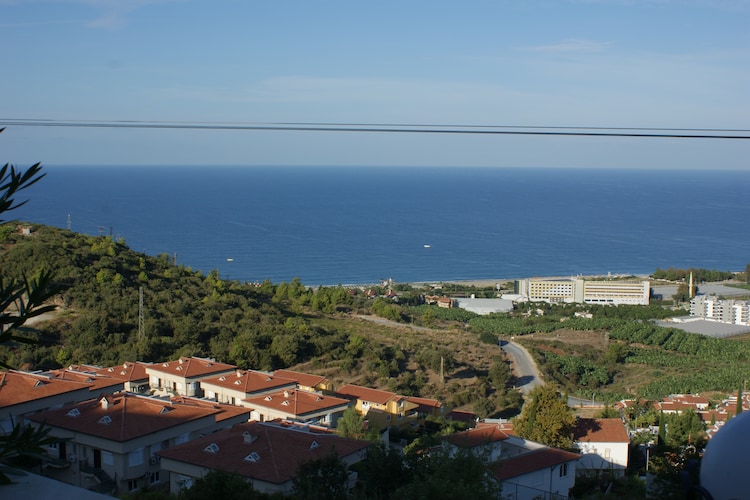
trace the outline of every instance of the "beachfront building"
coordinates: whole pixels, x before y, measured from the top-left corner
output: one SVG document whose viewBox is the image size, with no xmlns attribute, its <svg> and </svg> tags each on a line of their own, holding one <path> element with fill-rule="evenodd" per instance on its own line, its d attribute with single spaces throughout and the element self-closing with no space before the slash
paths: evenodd
<svg viewBox="0 0 750 500">
<path fill-rule="evenodd" d="M 514 291 L 522 300 L 555 303 L 578 303 L 612 305 L 648 305 L 650 294 L 650 281 L 642 281 L 586 280 L 581 278 L 571 279 L 553 279 L 534 278 L 515 281 Z"/>
<path fill-rule="evenodd" d="M 722 299 L 713 295 L 700 295 L 691 299 L 690 304 L 690 315 L 693 317 L 725 323 L 741 325 L 750 325 L 750 301 L 744 300 L 732 300 Z"/>
</svg>

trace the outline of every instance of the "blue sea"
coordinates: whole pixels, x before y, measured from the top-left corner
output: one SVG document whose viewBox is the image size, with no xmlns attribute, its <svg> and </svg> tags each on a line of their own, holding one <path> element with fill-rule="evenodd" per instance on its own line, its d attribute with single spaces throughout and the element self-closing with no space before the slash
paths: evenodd
<svg viewBox="0 0 750 500">
<path fill-rule="evenodd" d="M 374 283 L 390 277 L 397 282 L 413 282 L 604 274 L 648 274 L 661 267 L 743 270 L 750 258 L 750 171 L 704 171 L 642 170 L 343 167 L 91 167 L 59 166 L 44 168 L 48 176 L 18 197 L 31 201 L 11 214 L 17 219 L 124 239 L 131 249 L 153 255 L 167 253 L 179 263 L 207 273 L 215 268 L 223 278 L 252 282 L 268 279 L 277 283 L 298 278 L 306 285 Z"/>
</svg>

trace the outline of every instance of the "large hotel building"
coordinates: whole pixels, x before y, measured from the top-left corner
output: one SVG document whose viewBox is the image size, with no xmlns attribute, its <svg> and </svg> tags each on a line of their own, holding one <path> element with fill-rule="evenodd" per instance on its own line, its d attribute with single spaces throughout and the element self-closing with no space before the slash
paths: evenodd
<svg viewBox="0 0 750 500">
<path fill-rule="evenodd" d="M 613 305 L 648 305 L 650 294 L 650 281 L 590 281 L 579 278 L 573 279 L 550 279 L 532 278 L 515 281 L 515 293 L 523 299 L 531 301 L 540 301 L 552 303 L 579 303 Z"/>
</svg>

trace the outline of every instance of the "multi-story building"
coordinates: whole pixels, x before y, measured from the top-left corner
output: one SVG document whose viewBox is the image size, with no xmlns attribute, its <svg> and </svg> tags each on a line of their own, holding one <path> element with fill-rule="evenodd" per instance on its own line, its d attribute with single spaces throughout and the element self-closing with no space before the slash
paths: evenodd
<svg viewBox="0 0 750 500">
<path fill-rule="evenodd" d="M 750 301 L 742 300 L 732 300 L 722 299 L 713 295 L 700 295 L 691 299 L 690 304 L 690 315 L 699 318 L 732 324 L 743 325 L 750 325 Z"/>
<path fill-rule="evenodd" d="M 136 393 L 144 393 L 148 391 L 149 387 L 149 378 L 146 372 L 146 367 L 151 366 L 151 363 L 137 362 L 124 362 L 123 364 L 105 368 L 91 365 L 69 365 L 68 370 L 99 376 L 109 376 L 123 381 L 124 385 L 124 390 Z"/>
<path fill-rule="evenodd" d="M 648 305 L 650 296 L 650 281 L 589 280 L 581 279 L 546 279 L 534 278 L 516 281 L 514 291 L 522 300 L 547 302 L 552 303 L 578 303 L 612 305 Z"/>
<path fill-rule="evenodd" d="M 278 392 L 257 396 L 248 399 L 243 402 L 246 406 L 252 408 L 251 419 L 261 421 L 275 420 L 279 419 L 293 422 L 310 423 L 327 427 L 335 427 L 338 420 L 350 405 L 350 400 L 297 389 L 291 389 Z"/>
<path fill-rule="evenodd" d="M 233 373 L 225 374 L 201 380 L 200 383 L 205 397 L 220 402 L 241 406 L 247 406 L 243 401 L 253 397 L 279 391 L 296 389 L 297 382 L 291 379 L 262 372 L 249 370 L 237 370 Z"/>
<path fill-rule="evenodd" d="M 619 418 L 579 418 L 574 431 L 574 439 L 575 445 L 582 454 L 577 467 L 577 473 L 582 474 L 598 475 L 608 473 L 621 477 L 627 469 L 630 445 L 630 439 L 623 421 Z"/>
<path fill-rule="evenodd" d="M 200 383 L 201 380 L 226 374 L 234 373 L 237 368 L 236 366 L 223 363 L 219 363 L 212 359 L 193 357 L 182 357 L 177 360 L 161 363 L 155 363 L 145 368 L 149 378 L 149 384 L 152 389 L 163 394 L 170 394 L 186 396 L 196 396 L 201 397 L 203 393 Z"/>
<path fill-rule="evenodd" d="M 384 430 L 389 427 L 402 427 L 415 422 L 419 416 L 419 404 L 411 401 L 406 397 L 390 392 L 350 384 L 337 388 L 334 394 L 355 401 L 355 410 L 367 420 L 371 428 L 375 428 L 379 430 Z"/>
<path fill-rule="evenodd" d="M 157 452 L 247 420 L 249 416 L 249 409 L 189 400 L 168 400 L 143 396 L 123 392 L 37 413 L 26 417 L 34 426 L 45 425 L 50 428 L 50 435 L 64 440 L 47 449 L 49 458 L 44 463 L 48 475 L 71 484 L 111 494 L 119 494 L 136 491 L 144 487 L 167 487 L 161 475 Z"/>
<path fill-rule="evenodd" d="M 191 487 L 196 479 L 203 477 L 212 470 L 228 471 L 246 478 L 257 491 L 270 494 L 277 493 L 288 494 L 292 492 L 293 482 L 301 463 L 324 458 L 334 451 L 346 465 L 352 465 L 365 457 L 369 442 L 343 437 L 309 427 L 287 427 L 272 423 L 249 422 L 236 425 L 229 429 L 186 443 L 181 446 L 158 452 L 163 470 L 169 471 L 170 493 L 175 494 Z"/>
</svg>

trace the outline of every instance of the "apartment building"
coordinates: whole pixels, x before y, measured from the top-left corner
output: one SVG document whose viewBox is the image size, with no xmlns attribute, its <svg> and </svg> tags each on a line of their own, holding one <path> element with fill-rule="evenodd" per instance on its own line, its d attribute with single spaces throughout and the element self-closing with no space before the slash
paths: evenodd
<svg viewBox="0 0 750 500">
<path fill-rule="evenodd" d="M 160 363 L 155 363 L 145 368 L 149 381 L 150 388 L 162 394 L 170 394 L 186 396 L 203 396 L 203 391 L 200 384 L 201 380 L 235 372 L 236 366 L 223 363 L 219 363 L 212 359 L 193 357 L 182 357 L 177 360 Z"/>
<path fill-rule="evenodd" d="M 722 299 L 713 295 L 700 295 L 691 299 L 690 304 L 690 315 L 699 318 L 716 321 L 724 323 L 742 325 L 750 325 L 750 301 Z"/>
<path fill-rule="evenodd" d="M 279 419 L 291 422 L 309 423 L 333 428 L 344 412 L 351 405 L 350 400 L 296 389 L 291 389 L 253 397 L 242 402 L 247 406 L 252 408 L 251 419 L 261 421 L 267 421 Z"/>
<path fill-rule="evenodd" d="M 297 389 L 297 382 L 289 378 L 252 370 L 235 370 L 235 373 L 224 374 L 214 377 L 203 379 L 200 382 L 205 397 L 219 402 L 242 406 L 247 406 L 244 400 L 266 394 L 280 391 Z"/>
<path fill-rule="evenodd" d="M 522 300 L 547 302 L 552 303 L 578 303 L 612 305 L 648 305 L 650 296 L 650 281 L 623 281 L 572 279 L 549 279 L 533 278 L 516 281 L 514 291 Z"/>
<path fill-rule="evenodd" d="M 137 491 L 145 487 L 166 488 L 167 484 L 162 476 L 157 452 L 247 420 L 249 416 L 249 410 L 237 407 L 187 400 L 168 400 L 123 392 L 36 413 L 26 418 L 34 426 L 45 425 L 50 428 L 50 435 L 64 440 L 47 449 L 48 458 L 44 462 L 45 474 L 67 483 L 109 494 L 120 494 Z"/>
<path fill-rule="evenodd" d="M 347 384 L 335 390 L 336 395 L 354 401 L 356 411 L 366 419 L 371 427 L 382 431 L 389 427 L 403 427 L 417 421 L 419 414 L 419 404 L 410 400 L 406 397 L 390 392 L 349 384 Z"/>
</svg>

